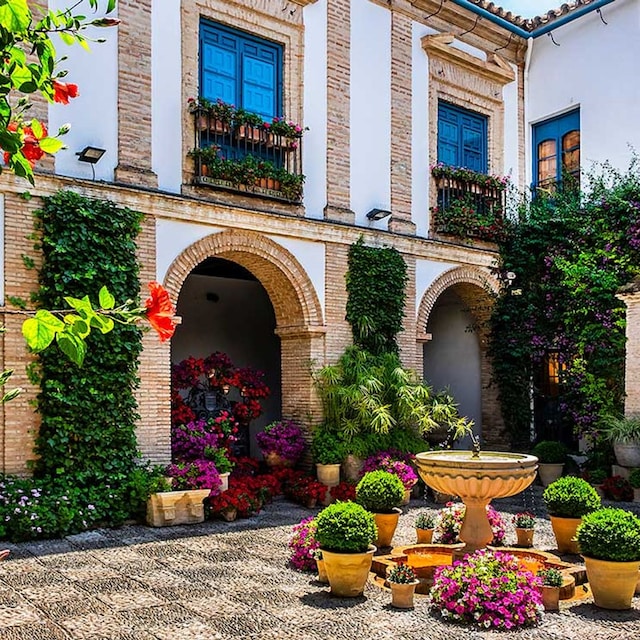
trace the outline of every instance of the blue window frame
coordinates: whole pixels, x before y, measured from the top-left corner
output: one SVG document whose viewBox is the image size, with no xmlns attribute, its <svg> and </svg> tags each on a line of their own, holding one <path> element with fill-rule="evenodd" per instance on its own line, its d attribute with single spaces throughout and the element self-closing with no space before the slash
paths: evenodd
<svg viewBox="0 0 640 640">
<path fill-rule="evenodd" d="M 487 117 L 477 113 L 466 110 L 440 100 L 438 107 L 438 161 L 447 165 L 463 167 L 482 173 L 486 173 L 488 169 L 487 154 Z"/>
<path fill-rule="evenodd" d="M 580 111 L 578 109 L 540 123 L 533 126 L 533 187 L 553 191 L 565 180 L 570 176 L 572 184 L 579 185 L 580 171 Z"/>
<path fill-rule="evenodd" d="M 282 46 L 277 44 L 225 26 L 202 20 L 200 26 L 200 66 L 199 70 L 200 96 L 213 101 L 219 98 L 226 102 L 258 114 L 266 120 L 282 115 Z"/>
</svg>

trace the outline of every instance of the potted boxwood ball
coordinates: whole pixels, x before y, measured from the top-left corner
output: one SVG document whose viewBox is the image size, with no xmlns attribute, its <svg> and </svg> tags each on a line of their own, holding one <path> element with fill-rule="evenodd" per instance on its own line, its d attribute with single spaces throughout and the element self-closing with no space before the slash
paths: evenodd
<svg viewBox="0 0 640 640">
<path fill-rule="evenodd" d="M 608 609 L 622 610 L 631 608 L 631 603 L 638 580 L 638 572 L 640 568 L 640 518 L 621 508 L 605 508 L 584 516 L 583 520 L 577 531 L 578 542 L 584 559 L 588 578 L 596 606 Z"/>
<path fill-rule="evenodd" d="M 576 554 L 580 552 L 575 537 L 576 530 L 581 521 L 582 517 L 600 508 L 601 500 L 597 492 L 585 479 L 570 476 L 560 478 L 548 486 L 542 494 L 549 513 L 559 552 Z"/>
<path fill-rule="evenodd" d="M 328 487 L 337 486 L 340 482 L 340 470 L 342 461 L 345 455 L 345 449 L 343 441 L 334 433 L 322 425 L 316 428 L 313 433 L 312 439 L 311 450 L 313 458 L 316 464 L 317 476 L 318 480 Z"/>
<path fill-rule="evenodd" d="M 376 543 L 378 547 L 389 547 L 396 529 L 401 511 L 398 507 L 404 497 L 404 486 L 401 480 L 395 475 L 385 471 L 379 470 L 366 473 L 356 487 L 356 502 L 374 514 L 378 533 Z"/>
<path fill-rule="evenodd" d="M 534 446 L 531 453 L 538 458 L 538 476 L 543 486 L 546 487 L 562 475 L 567 453 L 565 445 L 556 441 L 541 441 Z"/>
<path fill-rule="evenodd" d="M 357 503 L 349 501 L 335 503 L 322 510 L 316 518 L 317 528 L 315 536 L 321 550 L 332 594 L 343 597 L 356 597 L 363 593 L 376 548 L 372 543 L 378 535 L 373 515 Z"/>
</svg>

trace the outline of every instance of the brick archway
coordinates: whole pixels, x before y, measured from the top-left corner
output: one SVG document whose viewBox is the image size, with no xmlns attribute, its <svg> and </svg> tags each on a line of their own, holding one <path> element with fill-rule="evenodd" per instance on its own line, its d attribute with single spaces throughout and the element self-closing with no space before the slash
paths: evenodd
<svg viewBox="0 0 640 640">
<path fill-rule="evenodd" d="M 209 257 L 219 257 L 236 263 L 246 268 L 259 280 L 269 296 L 276 318 L 276 334 L 280 337 L 281 369 L 282 413 L 284 417 L 293 418 L 306 423 L 318 415 L 319 407 L 311 375 L 310 363 L 315 360 L 323 362 L 325 329 L 321 305 L 311 280 L 299 262 L 288 250 L 262 234 L 239 230 L 231 230 L 209 235 L 188 247 L 174 260 L 167 273 L 164 284 L 173 299 L 177 301 L 184 282 L 195 267 Z"/>
<path fill-rule="evenodd" d="M 472 267 L 455 267 L 438 276 L 423 295 L 418 308 L 416 328 L 416 341 L 423 345 L 428 339 L 426 331 L 430 316 L 440 296 L 447 290 L 453 290 L 467 308 L 473 318 L 474 330 L 477 335 L 480 354 L 480 373 L 482 416 L 482 431 L 483 445 L 492 448 L 508 446 L 495 387 L 491 385 L 492 373 L 491 364 L 487 354 L 489 328 L 488 323 L 495 297 L 501 288 L 499 282 L 485 270 Z M 418 370 L 422 373 L 424 365 L 422 348 L 418 348 Z"/>
</svg>

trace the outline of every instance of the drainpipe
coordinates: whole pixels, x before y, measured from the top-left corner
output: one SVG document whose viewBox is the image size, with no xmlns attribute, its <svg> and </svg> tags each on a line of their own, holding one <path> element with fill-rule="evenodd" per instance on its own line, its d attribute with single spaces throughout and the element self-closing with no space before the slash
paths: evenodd
<svg viewBox="0 0 640 640">
<path fill-rule="evenodd" d="M 523 181 L 524 184 L 530 184 L 533 178 L 532 173 L 532 165 L 529 157 L 529 162 L 526 162 L 528 154 L 531 149 L 531 128 L 529 124 L 529 74 L 531 61 L 533 52 L 534 38 L 527 39 L 527 48 L 524 67 L 524 77 L 523 81 L 524 87 L 524 106 L 523 110 L 524 126 L 525 152 L 525 163 Z M 529 180 L 526 179 L 530 176 Z"/>
</svg>

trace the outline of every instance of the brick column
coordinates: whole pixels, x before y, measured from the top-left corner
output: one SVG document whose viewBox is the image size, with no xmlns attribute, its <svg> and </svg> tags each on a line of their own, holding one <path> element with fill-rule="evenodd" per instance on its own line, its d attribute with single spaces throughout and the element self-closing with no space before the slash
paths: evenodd
<svg viewBox="0 0 640 640">
<path fill-rule="evenodd" d="M 392 14 L 391 43 L 391 162 L 390 170 L 391 178 L 391 208 L 392 214 L 389 224 L 389 231 L 415 235 L 415 225 L 412 221 L 411 199 L 412 165 L 412 88 L 411 84 L 412 70 L 412 20 L 406 15 L 393 10 Z"/>
<path fill-rule="evenodd" d="M 115 170 L 115 181 L 135 186 L 157 187 L 157 176 L 151 170 L 152 138 L 151 79 L 151 0 L 121 0 L 118 4 L 118 10 L 121 23 L 118 29 L 118 165 Z"/>
<path fill-rule="evenodd" d="M 351 327 L 346 320 L 346 309 L 347 297 L 345 276 L 347 271 L 349 245 L 326 244 L 325 301 L 325 320 L 328 331 L 326 338 L 326 363 L 333 364 L 342 354 L 347 346 L 351 345 L 353 341 Z"/>
<path fill-rule="evenodd" d="M 350 11 L 350 0 L 327 0 L 327 160 L 327 204 L 324 211 L 325 219 L 353 223 L 356 217 L 350 208 L 350 28 L 351 24 Z"/>
<path fill-rule="evenodd" d="M 415 370 L 421 378 L 424 372 L 417 367 L 422 364 L 418 356 L 418 348 L 422 354 L 422 345 L 416 342 L 416 296 L 415 292 L 416 270 L 416 260 L 414 256 L 406 255 L 402 255 L 407 265 L 407 273 L 406 296 L 404 310 L 403 331 L 398 334 L 398 342 L 402 364 L 406 367 Z"/>
<path fill-rule="evenodd" d="M 625 375 L 625 415 L 640 415 L 640 386 L 638 382 L 640 375 L 640 332 L 638 328 L 640 324 L 640 280 L 636 279 L 636 281 L 627 287 L 624 293 L 616 296 L 625 303 L 627 308 L 626 317 L 626 340 Z"/>
</svg>

